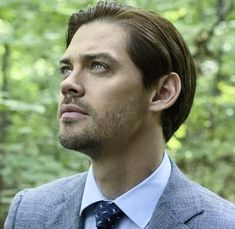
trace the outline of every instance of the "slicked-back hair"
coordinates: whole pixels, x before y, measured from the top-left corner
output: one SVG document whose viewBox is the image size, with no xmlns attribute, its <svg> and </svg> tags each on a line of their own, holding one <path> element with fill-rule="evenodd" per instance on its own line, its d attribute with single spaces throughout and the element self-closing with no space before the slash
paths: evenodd
<svg viewBox="0 0 235 229">
<path fill-rule="evenodd" d="M 100 20 L 119 24 L 127 31 L 129 39 L 127 42 L 127 52 L 133 62 L 142 73 L 143 83 L 146 89 L 154 87 L 160 78 L 172 72 L 174 72 L 178 74 L 181 80 L 181 91 L 179 96 L 175 103 L 169 108 L 163 111 L 161 115 L 161 119 L 164 137 L 167 142 L 188 116 L 192 106 L 196 85 L 196 72 L 193 60 L 189 50 L 183 38 L 171 22 L 157 14 L 146 10 L 123 5 L 117 2 L 101 1 L 95 5 L 85 10 L 80 11 L 71 15 L 68 23 L 68 27 L 66 45 L 68 47 L 74 35 L 81 25 Z"/>
</svg>

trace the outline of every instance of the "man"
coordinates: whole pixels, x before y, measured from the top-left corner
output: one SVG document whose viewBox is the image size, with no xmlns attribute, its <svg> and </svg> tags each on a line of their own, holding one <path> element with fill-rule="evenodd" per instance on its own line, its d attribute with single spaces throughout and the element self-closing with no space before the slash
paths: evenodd
<svg viewBox="0 0 235 229">
<path fill-rule="evenodd" d="M 67 148 L 85 153 L 90 156 L 92 165 L 88 172 L 53 182 L 34 189 L 25 190 L 16 195 L 9 212 L 5 225 L 5 229 L 42 229 L 113 228 L 184 229 L 188 228 L 207 229 L 235 229 L 235 206 L 211 192 L 190 181 L 182 174 L 174 163 L 170 161 L 164 149 L 166 143 L 187 117 L 191 108 L 195 91 L 196 77 L 194 64 L 189 51 L 181 36 L 172 24 L 160 16 L 142 9 L 137 9 L 110 2 L 99 2 L 95 6 L 72 15 L 69 20 L 66 51 L 60 61 L 60 65 L 62 77 L 60 102 L 58 110 L 59 124 L 59 138 L 62 145 Z"/>
</svg>

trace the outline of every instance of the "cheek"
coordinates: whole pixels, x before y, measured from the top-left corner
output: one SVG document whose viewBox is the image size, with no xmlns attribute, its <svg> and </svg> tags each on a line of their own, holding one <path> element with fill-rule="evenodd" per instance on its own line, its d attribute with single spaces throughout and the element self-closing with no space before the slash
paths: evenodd
<svg viewBox="0 0 235 229">
<path fill-rule="evenodd" d="M 121 106 L 125 104 L 127 104 L 126 103 L 128 99 L 131 94 L 131 92 L 129 92 L 110 90 L 112 91 L 103 91 L 102 94 L 93 94 L 93 106 L 99 116 L 105 116 L 105 114 L 111 110 L 113 110 L 117 107 L 121 105 Z"/>
<path fill-rule="evenodd" d="M 120 103 L 120 104 L 127 101 L 129 99 L 141 94 L 142 92 L 142 88 L 138 86 L 140 85 L 131 84 L 131 86 L 129 81 L 129 83 L 125 81 L 121 84 L 122 85 L 104 88 L 106 87 L 104 86 L 100 96 L 104 99 L 101 100 L 111 105 L 113 103 Z M 97 97 L 99 96 L 98 94 Z"/>
<path fill-rule="evenodd" d="M 124 87 L 119 90 L 111 89 L 113 90 L 106 90 L 101 93 L 94 93 L 93 95 L 92 104 L 91 104 L 96 111 L 99 120 L 100 119 L 105 120 L 110 113 L 112 113 L 115 117 L 115 113 L 126 113 L 124 112 L 128 107 L 132 107 L 135 103 L 139 103 L 143 98 L 143 93 L 139 90 L 129 87 Z"/>
</svg>

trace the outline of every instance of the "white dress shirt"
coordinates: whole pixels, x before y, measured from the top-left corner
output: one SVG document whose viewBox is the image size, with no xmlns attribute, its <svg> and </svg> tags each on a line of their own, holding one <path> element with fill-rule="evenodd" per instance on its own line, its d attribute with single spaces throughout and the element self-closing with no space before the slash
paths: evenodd
<svg viewBox="0 0 235 229">
<path fill-rule="evenodd" d="M 143 181 L 131 189 L 114 200 L 111 200 L 126 214 L 117 224 L 114 228 L 117 229 L 142 229 L 147 228 L 149 222 L 151 218 L 157 203 L 165 188 L 170 176 L 171 170 L 171 164 L 169 159 L 167 153 L 165 153 L 162 161 L 159 167 L 148 177 Z M 95 208 L 94 202 L 95 203 L 102 200 L 108 200 L 102 193 L 96 183 L 92 168 L 92 165 L 88 172 L 83 196 L 82 201 L 80 213 L 84 217 L 84 229 L 96 229 L 94 208 Z"/>
</svg>

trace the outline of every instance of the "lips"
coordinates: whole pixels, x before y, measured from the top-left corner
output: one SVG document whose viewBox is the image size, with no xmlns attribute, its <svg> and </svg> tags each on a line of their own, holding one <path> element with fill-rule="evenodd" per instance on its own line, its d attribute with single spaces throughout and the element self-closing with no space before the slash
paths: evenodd
<svg viewBox="0 0 235 229">
<path fill-rule="evenodd" d="M 60 117 L 73 117 L 88 115 L 85 111 L 82 110 L 79 106 L 70 104 L 68 105 L 62 105 L 60 108 Z"/>
</svg>

